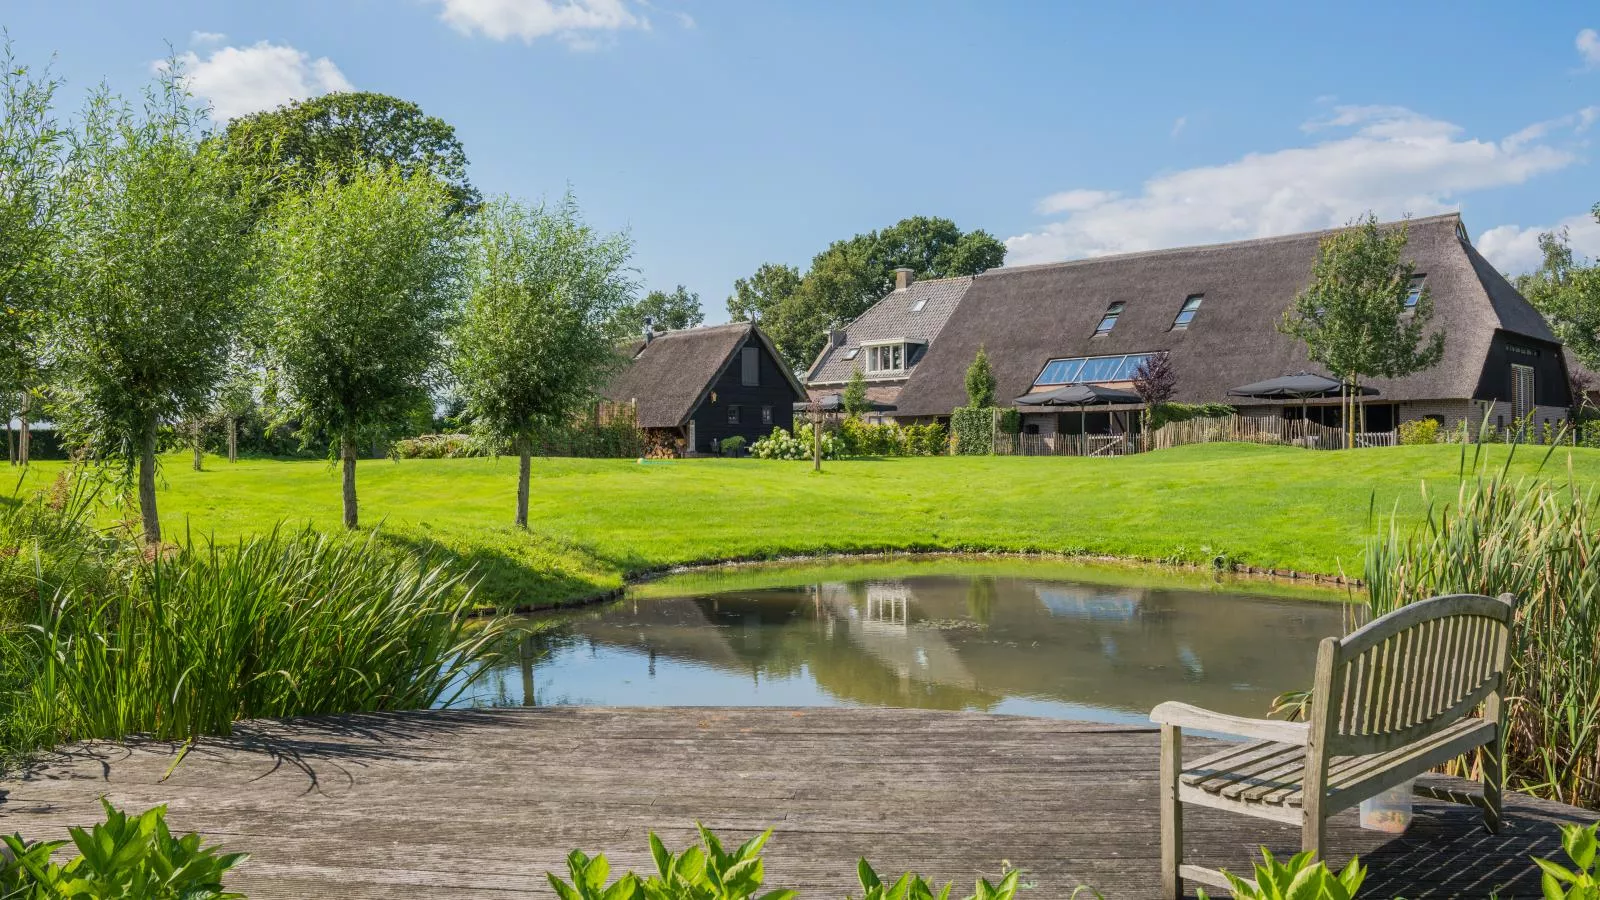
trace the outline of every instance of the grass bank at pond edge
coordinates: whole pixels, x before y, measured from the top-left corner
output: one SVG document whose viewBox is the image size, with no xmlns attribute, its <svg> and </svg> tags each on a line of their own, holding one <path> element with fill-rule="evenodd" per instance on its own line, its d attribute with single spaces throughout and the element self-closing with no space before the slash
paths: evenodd
<svg viewBox="0 0 1600 900">
<path fill-rule="evenodd" d="M 358 474 L 363 522 L 382 526 L 383 540 L 398 548 L 438 550 L 484 575 L 479 597 L 507 606 L 563 603 L 619 588 L 628 576 L 679 566 L 730 560 L 894 551 L 980 551 L 1073 554 L 1205 565 L 1217 557 L 1244 565 L 1359 577 L 1363 544 L 1392 510 L 1404 523 L 1422 520 L 1424 481 L 1452 493 L 1463 459 L 1458 447 L 1434 446 L 1324 452 L 1220 443 L 1111 459 L 955 457 L 831 461 L 819 476 L 804 462 L 712 459 L 641 463 L 629 460 L 537 459 L 527 533 L 512 527 L 515 459 L 361 461 Z M 340 527 L 338 473 L 324 461 L 207 460 L 205 472 L 192 472 L 183 457 L 168 457 L 159 497 L 165 527 L 224 540 L 266 532 L 279 522 L 333 531 Z M 1600 484 L 1600 451 L 1561 449 L 1542 475 L 1565 481 L 1570 468 L 1580 485 Z M 1518 477 L 1538 474 L 1543 448 L 1523 448 L 1510 468 Z M 60 468 L 58 464 L 36 464 L 25 478 L 24 490 L 45 486 Z M 1489 457 L 1503 459 L 1508 448 L 1494 447 Z"/>
</svg>

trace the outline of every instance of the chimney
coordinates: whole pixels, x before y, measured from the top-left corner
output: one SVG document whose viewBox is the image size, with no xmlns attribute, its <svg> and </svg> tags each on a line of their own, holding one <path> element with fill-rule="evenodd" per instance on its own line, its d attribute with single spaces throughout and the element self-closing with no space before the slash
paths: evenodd
<svg viewBox="0 0 1600 900">
<path fill-rule="evenodd" d="M 643 336 L 644 342 L 648 345 L 652 340 L 655 334 L 653 326 L 653 318 L 646 316 L 643 322 Z"/>
<path fill-rule="evenodd" d="M 903 290 L 909 287 L 915 281 L 915 272 L 912 268 L 906 267 L 899 267 L 894 270 L 895 278 L 896 290 Z"/>
<path fill-rule="evenodd" d="M 832 329 L 829 333 L 830 346 L 836 349 L 845 345 L 847 338 L 847 332 L 841 329 Z"/>
</svg>

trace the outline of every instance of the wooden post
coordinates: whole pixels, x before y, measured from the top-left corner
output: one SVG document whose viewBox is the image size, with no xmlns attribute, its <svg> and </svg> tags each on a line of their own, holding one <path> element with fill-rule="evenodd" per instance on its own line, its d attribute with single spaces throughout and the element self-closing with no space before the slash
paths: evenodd
<svg viewBox="0 0 1600 900">
<path fill-rule="evenodd" d="M 1179 726 L 1163 724 L 1161 728 L 1160 787 L 1160 810 L 1162 895 L 1165 900 L 1182 900 L 1184 893 L 1181 876 L 1183 831 L 1182 820 L 1182 805 L 1178 795 L 1182 765 L 1182 735 Z"/>
<path fill-rule="evenodd" d="M 1320 643 L 1315 672 L 1313 701 L 1308 714 L 1310 728 L 1307 742 L 1302 797 L 1302 850 L 1313 854 L 1313 859 L 1321 859 L 1325 837 L 1326 815 L 1324 808 L 1329 761 L 1328 744 L 1337 720 L 1338 708 L 1331 698 L 1337 695 L 1339 686 L 1333 683 L 1340 649 L 1339 638 L 1327 637 Z"/>
<path fill-rule="evenodd" d="M 814 472 L 822 472 L 821 433 L 822 428 L 821 415 L 821 406 L 820 401 L 813 401 L 812 405 L 813 443 L 813 450 Z"/>
<path fill-rule="evenodd" d="M 20 465 L 25 467 L 29 465 L 31 446 L 31 430 L 30 423 L 31 401 L 31 392 L 25 389 L 21 396 L 19 419 L 20 427 L 18 437 L 17 458 Z"/>
</svg>

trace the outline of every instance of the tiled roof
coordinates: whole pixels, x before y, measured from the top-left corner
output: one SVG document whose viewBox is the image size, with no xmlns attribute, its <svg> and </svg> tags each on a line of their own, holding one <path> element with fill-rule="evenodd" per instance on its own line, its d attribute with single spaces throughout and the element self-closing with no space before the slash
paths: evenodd
<svg viewBox="0 0 1600 900">
<path fill-rule="evenodd" d="M 806 377 L 807 384 L 835 384 L 847 381 L 856 367 L 864 362 L 858 354 L 855 359 L 847 358 L 852 350 L 858 351 L 864 342 L 902 339 L 929 346 L 938 335 L 974 279 L 970 276 L 912 282 L 907 289 L 893 291 L 843 329 L 846 336 L 841 346 L 826 346 Z M 907 372 L 913 371 L 924 352 L 916 350 L 907 364 Z"/>
</svg>

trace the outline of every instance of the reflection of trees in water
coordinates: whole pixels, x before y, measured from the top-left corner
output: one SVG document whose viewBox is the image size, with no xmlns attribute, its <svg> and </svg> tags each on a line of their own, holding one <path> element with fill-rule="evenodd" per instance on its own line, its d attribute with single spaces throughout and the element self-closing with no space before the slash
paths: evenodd
<svg viewBox="0 0 1600 900">
<path fill-rule="evenodd" d="M 972 578 L 967 590 L 966 607 L 968 616 L 977 623 L 987 625 L 991 623 L 998 591 L 996 581 L 993 577 Z"/>
</svg>

